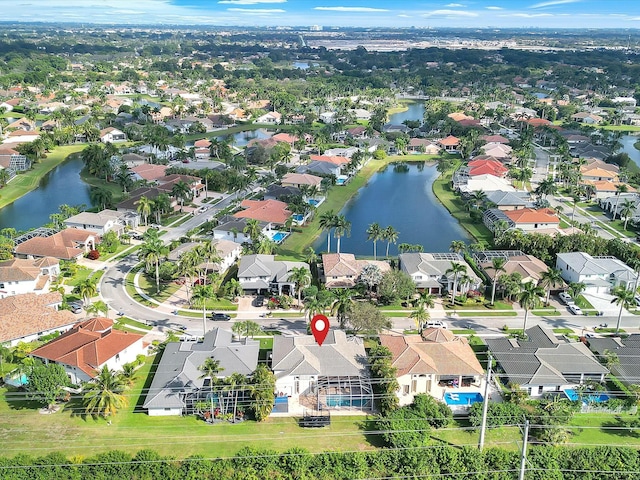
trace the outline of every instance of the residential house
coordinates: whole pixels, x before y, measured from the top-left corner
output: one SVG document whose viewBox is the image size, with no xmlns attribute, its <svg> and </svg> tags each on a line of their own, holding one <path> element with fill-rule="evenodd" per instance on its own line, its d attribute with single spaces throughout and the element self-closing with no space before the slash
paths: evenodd
<svg viewBox="0 0 640 480">
<path fill-rule="evenodd" d="M 265 293 L 272 292 L 277 292 L 278 296 L 286 293 L 293 296 L 296 287 L 295 282 L 290 279 L 291 273 L 294 268 L 302 268 L 309 269 L 309 265 L 303 262 L 280 261 L 276 261 L 274 255 L 268 255 L 254 254 L 252 255 L 246 255 L 241 258 L 238 270 L 238 279 L 245 292 Z"/>
<path fill-rule="evenodd" d="M 112 210 L 106 209 L 96 213 L 85 211 L 68 218 L 63 222 L 67 228 L 73 228 L 85 230 L 93 232 L 99 236 L 101 236 L 110 231 L 114 231 L 119 236 L 124 233 L 125 225 L 137 226 L 137 215 L 134 215 L 135 219 L 129 219 L 130 215 Z"/>
<path fill-rule="evenodd" d="M 322 410 L 372 411 L 374 395 L 367 366 L 367 358 L 362 338 L 347 335 L 343 330 L 330 330 L 321 347 L 312 335 L 284 336 L 274 336 L 272 355 L 272 369 L 276 378 L 276 412 L 285 412 L 299 414 L 309 410 L 317 411 Z"/>
<path fill-rule="evenodd" d="M 495 143 L 507 145 L 510 141 L 509 139 L 501 135 L 484 135 L 479 138 L 487 143 L 484 144 L 488 144 Z"/>
<path fill-rule="evenodd" d="M 503 161 L 507 161 L 511 159 L 512 153 L 512 148 L 508 145 L 501 143 L 487 143 L 481 147 L 481 149 L 485 155 L 490 156 Z"/>
<path fill-rule="evenodd" d="M 59 260 L 51 257 L 44 257 L 36 259 L 22 259 L 14 258 L 0 262 L 0 298 L 27 293 L 33 293 L 40 294 L 48 292 L 48 288 L 51 280 L 56 278 L 60 273 L 60 269 Z"/>
<path fill-rule="evenodd" d="M 195 404 L 201 401 L 214 402 L 212 379 L 203 377 L 201 367 L 209 357 L 216 360 L 221 367 L 216 379 L 222 379 L 235 373 L 248 376 L 254 372 L 258 364 L 259 342 L 247 337 L 236 341 L 230 331 L 214 328 L 206 333 L 202 341 L 167 342 L 161 359 L 157 366 L 143 405 L 150 416 L 188 415 L 195 413 Z M 241 398 L 241 402 L 249 399 Z"/>
<path fill-rule="evenodd" d="M 602 209 L 611 213 L 612 215 L 614 212 L 619 219 L 620 212 L 625 202 L 633 202 L 635 205 L 631 218 L 634 220 L 640 217 L 640 196 L 634 188 L 632 192 L 620 193 L 603 198 L 598 200 L 598 204 Z"/>
<path fill-rule="evenodd" d="M 515 192 L 516 190 L 507 179 L 490 174 L 484 174 L 471 177 L 459 177 L 455 179 L 454 187 L 462 193 L 469 193 L 476 192 L 481 190 L 486 193 L 492 191 Z"/>
<path fill-rule="evenodd" d="M 437 144 L 430 140 L 421 138 L 411 138 L 407 147 L 407 151 L 411 153 L 419 154 L 423 154 L 436 155 L 440 152 L 440 148 Z"/>
<path fill-rule="evenodd" d="M 595 125 L 599 124 L 604 120 L 602 116 L 587 112 L 579 112 L 571 116 L 572 120 L 578 122 L 591 125 Z"/>
<path fill-rule="evenodd" d="M 27 293 L 0 298 L 0 344 L 8 344 L 11 348 L 21 342 L 29 342 L 57 331 L 66 331 L 78 320 L 74 314 L 67 310 L 58 310 L 63 300 L 62 294 L 55 292 L 38 295 L 34 293 Z"/>
<path fill-rule="evenodd" d="M 289 211 L 286 203 L 275 200 L 243 200 L 239 205 L 244 209 L 232 215 L 237 218 L 246 218 L 258 220 L 264 222 L 270 223 L 274 225 L 283 226 L 293 213 Z"/>
<path fill-rule="evenodd" d="M 497 223 L 504 223 L 507 229 L 512 228 L 516 228 L 528 232 L 534 231 L 539 233 L 552 234 L 561 233 L 560 226 L 560 221 L 554 210 L 547 208 L 537 209 L 527 208 L 523 208 L 515 210 L 501 210 L 497 208 L 492 208 L 486 210 L 483 214 L 483 222 L 488 229 L 494 232 Z"/>
<path fill-rule="evenodd" d="M 516 210 L 524 208 L 532 208 L 533 203 L 528 192 L 514 192 L 492 191 L 486 193 L 488 202 L 495 205 L 500 210 Z"/>
<path fill-rule="evenodd" d="M 619 187 L 622 185 L 626 185 L 622 182 L 614 182 L 607 180 L 598 181 L 596 180 L 583 180 L 582 183 L 599 202 L 602 205 L 612 213 L 616 206 L 621 206 L 624 201 L 621 197 L 620 202 L 616 201 L 619 195 L 625 195 L 619 193 Z M 628 193 L 638 192 L 635 188 L 628 185 L 626 187 Z"/>
<path fill-rule="evenodd" d="M 141 180 L 145 180 L 149 182 L 154 182 L 161 178 L 166 176 L 166 170 L 169 168 L 168 165 L 161 165 L 146 163 L 144 163 L 129 169 L 133 174 L 133 181 Z"/>
<path fill-rule="evenodd" d="M 534 282 L 536 285 L 542 278 L 544 273 L 548 271 L 547 265 L 539 259 L 531 255 L 526 254 L 518 250 L 497 250 L 493 251 L 482 251 L 474 253 L 474 258 L 478 266 L 492 284 L 496 276 L 509 275 L 516 272 L 520 274 L 522 278 L 522 283 Z M 502 258 L 506 260 L 503 266 L 504 272 L 494 271 L 492 260 L 495 258 Z"/>
<path fill-rule="evenodd" d="M 435 294 L 440 294 L 453 291 L 455 282 L 458 293 L 478 289 L 482 283 L 473 270 L 459 253 L 448 252 L 446 253 L 403 253 L 398 256 L 399 262 L 399 269 L 409 275 L 416 284 L 416 288 Z M 466 272 L 456 278 L 450 271 L 454 263 L 463 265 Z"/>
<path fill-rule="evenodd" d="M 28 158 L 12 148 L 0 146 L 0 167 L 16 172 L 29 170 L 31 166 L 31 162 Z"/>
<path fill-rule="evenodd" d="M 33 131 L 16 130 L 9 133 L 6 138 L 4 142 L 4 148 L 14 148 L 18 144 L 25 143 L 29 143 L 34 141 L 40 137 L 40 133 Z"/>
<path fill-rule="evenodd" d="M 584 283 L 586 287 L 584 293 L 608 293 L 614 287 L 620 286 L 632 290 L 636 284 L 637 273 L 622 261 L 613 256 L 598 256 L 594 257 L 584 252 L 566 252 L 557 254 L 556 266 L 562 273 L 562 278 L 568 283 Z"/>
<path fill-rule="evenodd" d="M 146 354 L 142 335 L 114 329 L 112 320 L 105 318 L 94 318 L 77 324 L 60 336 L 31 352 L 30 356 L 40 360 L 46 364 L 55 363 L 62 366 L 73 384 L 77 385 L 95 378 L 103 367 L 116 371 L 122 370 L 123 365 L 135 361 L 137 356 Z"/>
<path fill-rule="evenodd" d="M 223 273 L 241 256 L 242 249 L 242 245 L 230 240 L 213 238 L 210 242 L 215 245 L 217 253 L 221 260 L 219 262 L 211 263 L 206 261 L 199 264 L 198 268 L 206 269 L 212 271 Z M 188 242 L 180 244 L 170 252 L 167 258 L 169 261 L 178 262 L 183 254 L 201 246 L 201 242 Z"/>
<path fill-rule="evenodd" d="M 341 166 L 337 165 L 333 163 L 322 161 L 311 161 L 309 164 L 300 166 L 295 171 L 302 174 L 309 172 L 317 174 L 323 176 L 332 176 L 337 177 L 341 175 Z"/>
<path fill-rule="evenodd" d="M 580 172 L 583 180 L 600 181 L 606 180 L 613 182 L 618 182 L 619 168 L 616 164 L 610 164 L 598 159 L 591 159 L 585 164 L 580 166 Z"/>
<path fill-rule="evenodd" d="M 230 240 L 236 243 L 244 243 L 252 241 L 249 236 L 245 231 L 247 224 L 247 218 L 237 218 L 233 216 L 225 216 L 219 219 L 219 224 L 213 229 L 213 238 Z M 260 230 L 262 234 L 270 238 L 272 230 L 272 224 L 267 222 L 259 222 Z"/>
<path fill-rule="evenodd" d="M 130 192 L 128 198 L 117 204 L 116 209 L 119 212 L 128 212 L 137 213 L 138 203 L 142 197 L 152 200 L 156 199 L 159 195 L 168 193 L 167 191 L 154 187 L 140 187 Z M 173 198 L 170 205 L 173 209 L 178 203 Z"/>
<path fill-rule="evenodd" d="M 156 179 L 156 183 L 158 184 L 158 189 L 172 196 L 172 192 L 175 185 L 182 182 L 188 186 L 192 198 L 198 197 L 205 191 L 205 186 L 202 182 L 202 178 L 190 175 L 176 174 L 172 174 Z"/>
<path fill-rule="evenodd" d="M 401 406 L 411 404 L 416 394 L 428 394 L 442 401 L 446 393 L 483 393 L 485 381 L 482 368 L 466 338 L 454 335 L 450 330 L 431 328 L 423 331 L 421 335 L 379 335 L 381 345 L 388 348 L 392 355 L 391 364 L 396 370 L 396 376 L 399 386 L 396 393 Z"/>
<path fill-rule="evenodd" d="M 320 122 L 327 124 L 332 124 L 336 122 L 336 118 L 337 116 L 336 112 L 335 112 L 327 111 L 329 112 L 324 112 L 320 113 L 318 117 Z"/>
<path fill-rule="evenodd" d="M 504 385 L 511 384 L 517 385 L 533 397 L 539 397 L 548 393 L 561 393 L 568 389 L 574 389 L 578 386 L 590 381 L 603 382 L 609 371 L 601 365 L 585 344 L 571 341 L 555 335 L 552 330 L 537 325 L 526 330 L 526 340 L 506 337 L 494 338 L 486 338 L 485 341 L 491 354 L 502 372 L 497 374 Z"/>
<path fill-rule="evenodd" d="M 368 110 L 364 109 L 350 109 L 349 112 L 350 113 L 356 117 L 354 118 L 358 121 L 368 121 L 370 120 L 372 115 Z"/>
<path fill-rule="evenodd" d="M 263 193 L 263 199 L 266 200 L 272 199 L 273 200 L 285 201 L 291 197 L 298 196 L 302 194 L 299 188 L 288 186 L 287 187 L 275 184 L 271 184 L 266 187 Z"/>
<path fill-rule="evenodd" d="M 98 235 L 91 231 L 73 228 L 69 228 L 49 236 L 36 236 L 16 245 L 14 252 L 18 258 L 26 258 L 31 259 L 43 257 L 52 257 L 61 260 L 67 260 L 78 259 L 90 251 L 95 249 L 99 239 Z"/>
<path fill-rule="evenodd" d="M 496 159 L 488 159 L 475 159 L 467 163 L 469 177 L 470 176 L 475 176 L 489 174 L 498 177 L 504 178 L 509 173 L 509 169 Z"/>
<path fill-rule="evenodd" d="M 273 125 L 282 123 L 282 115 L 278 112 L 274 111 L 272 112 L 267 112 L 266 114 L 262 115 L 255 119 L 255 123 L 264 124 L 271 124 Z"/>
<path fill-rule="evenodd" d="M 617 357 L 617 361 L 612 363 L 610 367 L 611 372 L 618 379 L 627 386 L 637 385 L 640 377 L 640 362 L 637 361 L 640 356 L 640 334 L 632 334 L 625 338 L 615 337 L 587 338 L 587 344 L 590 349 L 598 358 L 605 359 L 610 351 Z"/>
<path fill-rule="evenodd" d="M 283 176 L 281 183 L 282 186 L 290 186 L 299 188 L 303 186 L 314 187 L 319 187 L 323 178 L 309 174 L 292 173 L 288 173 Z"/>
<path fill-rule="evenodd" d="M 388 262 L 384 261 L 370 260 L 357 260 L 353 254 L 347 253 L 330 253 L 322 255 L 322 264 L 319 273 L 320 280 L 324 283 L 327 289 L 336 288 L 353 288 L 357 283 L 361 273 L 365 266 L 372 265 L 377 266 L 382 273 L 388 272 L 391 268 Z"/>
<path fill-rule="evenodd" d="M 460 139 L 454 136 L 450 135 L 445 138 L 438 141 L 438 145 L 446 152 L 451 153 L 459 153 L 458 149 L 460 145 Z"/>
<path fill-rule="evenodd" d="M 103 143 L 108 143 L 123 142 L 127 140 L 126 134 L 120 130 L 113 127 L 108 127 L 100 131 L 100 141 Z"/>
</svg>

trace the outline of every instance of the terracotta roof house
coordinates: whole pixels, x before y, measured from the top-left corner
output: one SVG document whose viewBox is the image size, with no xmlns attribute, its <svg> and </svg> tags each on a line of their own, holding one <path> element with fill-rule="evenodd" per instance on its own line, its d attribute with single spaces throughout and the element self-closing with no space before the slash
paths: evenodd
<svg viewBox="0 0 640 480">
<path fill-rule="evenodd" d="M 552 330 L 537 326 L 526 329 L 526 340 L 505 337 L 484 339 L 489 350 L 499 365 L 503 373 L 499 374 L 502 384 L 514 383 L 534 398 L 550 393 L 562 393 L 568 389 L 574 389 L 579 385 L 589 381 L 603 382 L 608 371 L 589 350 L 586 345 L 580 342 L 573 342 L 555 335 Z"/>
<path fill-rule="evenodd" d="M 67 260 L 76 259 L 93 250 L 98 242 L 99 238 L 94 232 L 80 229 L 69 228 L 47 237 L 33 237 L 21 243 L 16 246 L 14 252 L 18 258 L 26 258 L 53 257 L 62 260 Z"/>
<path fill-rule="evenodd" d="M 483 251 L 474 253 L 474 258 L 478 266 L 489 279 L 492 283 L 496 275 L 510 274 L 516 272 L 520 274 L 522 278 L 522 283 L 526 283 L 532 281 L 537 284 L 541 279 L 543 274 L 548 271 L 547 265 L 536 257 L 524 253 L 518 250 L 497 251 Z M 503 267 L 506 272 L 496 272 L 492 267 L 492 258 L 504 258 L 506 262 Z"/>
<path fill-rule="evenodd" d="M 291 271 L 295 268 L 302 268 L 309 269 L 308 264 L 302 262 L 280 261 L 276 261 L 274 255 L 252 254 L 254 255 L 246 255 L 241 258 L 238 270 L 238 279 L 245 292 L 266 293 L 272 291 L 276 291 L 280 295 L 284 293 L 293 294 L 295 287 L 295 282 L 290 279 Z"/>
<path fill-rule="evenodd" d="M 94 318 L 74 325 L 71 329 L 53 340 L 31 352 L 30 356 L 40 359 L 46 363 L 56 363 L 63 366 L 72 383 L 77 384 L 92 380 L 105 365 L 110 369 L 117 371 L 121 370 L 123 365 L 134 361 L 137 355 L 144 354 L 143 335 L 113 329 L 113 321 L 107 318 Z"/>
<path fill-rule="evenodd" d="M 585 164 L 580 166 L 580 171 L 583 180 L 589 180 L 600 181 L 602 180 L 617 181 L 619 173 L 619 167 L 613 164 L 609 164 L 599 159 L 591 159 Z"/>
<path fill-rule="evenodd" d="M 313 336 L 309 335 L 291 336 L 274 336 L 272 355 L 272 369 L 275 375 L 277 397 L 276 402 L 277 412 L 302 413 L 305 409 L 320 410 L 340 410 L 371 411 L 373 407 L 373 394 L 367 366 L 367 358 L 362 338 L 348 336 L 341 330 L 330 330 L 322 345 L 318 345 Z"/>
<path fill-rule="evenodd" d="M 134 175 L 134 180 L 138 180 L 155 181 L 160 178 L 164 177 L 168 168 L 168 165 L 159 165 L 153 164 L 146 163 L 139 165 L 132 168 L 130 170 Z"/>
<path fill-rule="evenodd" d="M 414 153 L 421 153 L 434 155 L 440 153 L 440 148 L 437 144 L 430 140 L 422 138 L 411 138 L 407 147 L 407 151 Z"/>
<path fill-rule="evenodd" d="M 623 182 L 604 180 L 599 181 L 589 180 L 584 180 L 582 184 L 589 187 L 597 200 L 608 200 L 608 197 L 612 197 L 617 198 L 618 194 L 618 187 L 624 184 Z M 634 188 L 627 184 L 627 193 L 634 193 L 638 191 Z M 613 203 L 618 203 L 618 207 L 621 207 L 623 200 L 617 201 L 617 200 Z"/>
<path fill-rule="evenodd" d="M 417 288 L 435 294 L 440 294 L 444 291 L 451 292 L 453 289 L 454 277 L 451 273 L 447 273 L 454 263 L 460 264 L 464 266 L 467 274 L 471 280 L 470 283 L 464 285 L 458 281 L 456 287 L 459 292 L 465 292 L 476 289 L 480 286 L 482 282 L 473 271 L 473 270 L 459 253 L 448 252 L 446 253 L 403 253 L 398 256 L 399 269 L 409 275 L 416 284 Z"/>
<path fill-rule="evenodd" d="M 460 139 L 454 136 L 450 135 L 443 139 L 442 139 L 437 142 L 445 151 L 453 153 L 458 153 L 458 148 L 460 144 Z"/>
<path fill-rule="evenodd" d="M 514 224 L 519 229 L 527 231 L 534 230 L 540 228 L 550 228 L 559 227 L 560 220 L 555 211 L 549 208 L 534 209 L 530 208 L 525 208 L 517 210 L 503 212 Z"/>
<path fill-rule="evenodd" d="M 475 118 L 467 115 L 463 112 L 454 112 L 449 114 L 448 113 L 447 117 L 454 121 L 459 122 L 463 120 L 472 120 Z"/>
<path fill-rule="evenodd" d="M 512 154 L 512 148 L 508 145 L 500 143 L 487 143 L 481 147 L 481 149 L 485 155 L 489 155 L 501 160 L 506 161 L 511 158 Z"/>
<path fill-rule="evenodd" d="M 509 139 L 501 135 L 482 135 L 484 136 L 479 137 L 487 143 L 487 144 L 492 143 L 508 144 L 509 143 Z"/>
<path fill-rule="evenodd" d="M 529 125 L 535 128 L 538 128 L 544 126 L 552 126 L 552 124 L 549 120 L 538 118 L 531 118 L 526 121 Z"/>
<path fill-rule="evenodd" d="M 374 265 L 378 267 L 383 274 L 391 269 L 390 264 L 384 261 L 368 260 L 357 260 L 353 254 L 345 253 L 329 253 L 322 255 L 322 265 L 319 276 L 327 288 L 351 288 L 355 286 L 361 273 L 363 268 L 368 265 Z"/>
<path fill-rule="evenodd" d="M 284 225 L 288 218 L 293 214 L 287 209 L 288 205 L 286 203 L 275 200 L 264 200 L 260 201 L 256 200 L 243 200 L 240 205 L 240 206 L 245 209 L 232 215 L 237 218 L 249 218 L 277 225 Z"/>
<path fill-rule="evenodd" d="M 281 186 L 287 186 L 300 187 L 303 185 L 311 186 L 315 186 L 319 187 L 323 178 L 313 175 L 309 174 L 291 173 L 286 173 L 283 177 L 281 181 Z"/>
<path fill-rule="evenodd" d="M 16 258 L 0 262 L 0 298 L 4 298 L 8 296 L 30 293 L 42 294 L 48 291 L 49 284 L 51 279 L 57 277 L 60 273 L 59 260 L 51 257 L 45 257 L 36 259 L 20 259 Z"/>
<path fill-rule="evenodd" d="M 379 335 L 380 343 L 392 352 L 392 366 L 397 369 L 396 377 L 399 384 L 397 395 L 401 406 L 411 404 L 416 394 L 428 394 L 440 400 L 444 398 L 445 393 L 480 393 L 484 391 L 484 372 L 466 338 L 455 336 L 449 329 L 425 329 L 421 335 Z"/>
<path fill-rule="evenodd" d="M 185 183 L 190 189 L 192 197 L 198 197 L 204 191 L 205 187 L 200 177 L 181 174 L 172 174 L 157 179 L 158 189 L 164 191 L 170 195 L 175 185 L 181 182 Z"/>
<path fill-rule="evenodd" d="M 209 140 L 205 138 L 206 139 L 200 139 L 195 141 L 194 143 L 194 147 L 199 148 L 204 148 L 208 149 L 212 144 Z"/>
<path fill-rule="evenodd" d="M 349 163 L 351 159 L 341 156 L 319 155 L 310 155 L 310 161 L 314 162 L 315 161 L 330 163 L 340 167 Z"/>
<path fill-rule="evenodd" d="M 203 341 L 184 341 L 167 343 L 161 359 L 157 367 L 143 405 L 150 416 L 190 415 L 196 413 L 195 404 L 200 401 L 215 402 L 210 396 L 210 391 L 216 388 L 211 386 L 211 379 L 203 377 L 200 368 L 209 357 L 218 361 L 222 369 L 216 378 L 224 378 L 235 373 L 250 375 L 254 372 L 258 364 L 259 342 L 246 337 L 239 341 L 235 340 L 230 331 L 214 328 L 205 334 Z M 239 392 L 239 405 L 248 402 L 248 398 L 244 398 L 244 392 Z"/>
<path fill-rule="evenodd" d="M 40 138 L 40 134 L 38 132 L 32 131 L 16 130 L 8 134 L 4 143 L 5 146 L 9 146 L 11 148 L 17 144 L 22 143 L 28 143 Z"/>
<path fill-rule="evenodd" d="M 474 176 L 486 174 L 490 174 L 499 177 L 505 177 L 509 171 L 500 161 L 496 160 L 485 160 L 477 159 L 469 162 L 468 165 L 469 169 L 468 174 L 470 176 Z"/>
<path fill-rule="evenodd" d="M 57 310 L 62 302 L 62 295 L 57 292 L 38 295 L 34 293 L 21 294 L 0 299 L 0 344 L 7 343 L 11 346 L 17 345 L 20 341 L 29 342 L 45 335 L 58 331 L 66 331 L 77 322 L 76 316 L 68 310 Z"/>
</svg>

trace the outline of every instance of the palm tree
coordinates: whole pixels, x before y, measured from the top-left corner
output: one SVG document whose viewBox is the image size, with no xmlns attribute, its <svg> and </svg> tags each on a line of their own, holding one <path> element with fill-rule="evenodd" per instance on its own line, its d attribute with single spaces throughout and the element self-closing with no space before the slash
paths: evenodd
<svg viewBox="0 0 640 480">
<path fill-rule="evenodd" d="M 635 210 L 636 206 L 634 202 L 630 200 L 625 199 L 621 207 L 620 214 L 620 219 L 624 218 L 624 229 L 626 230 L 629 219 L 631 218 Z"/>
<path fill-rule="evenodd" d="M 386 257 L 389 258 L 389 248 L 391 243 L 396 244 L 398 239 L 399 233 L 393 226 L 387 226 L 384 230 L 382 235 L 383 239 L 387 241 L 386 252 Z"/>
<path fill-rule="evenodd" d="M 203 379 L 208 378 L 210 382 L 209 381 L 211 400 L 211 404 L 213 407 L 213 388 L 217 378 L 217 374 L 223 371 L 224 369 L 220 364 L 220 362 L 212 357 L 207 357 L 203 364 L 198 367 L 198 368 L 202 373 L 199 378 Z M 213 411 L 210 412 L 213 414 Z"/>
<path fill-rule="evenodd" d="M 181 208 L 181 212 L 183 211 L 184 201 L 190 199 L 192 195 L 191 189 L 187 183 L 183 181 L 179 181 L 173 185 L 171 192 L 172 196 L 173 196 L 180 201 Z"/>
<path fill-rule="evenodd" d="M 620 185 L 616 185 L 616 202 L 613 211 L 612 219 L 615 220 L 616 216 L 618 213 L 618 205 L 620 198 L 620 194 L 628 192 L 628 185 L 624 184 L 618 184 Z"/>
<path fill-rule="evenodd" d="M 195 306 L 202 306 L 203 333 L 203 337 L 206 333 L 206 308 L 207 300 L 214 297 L 214 294 L 212 285 L 194 285 L 191 299 Z"/>
<path fill-rule="evenodd" d="M 459 254 L 466 250 L 466 246 L 465 242 L 459 240 L 455 240 L 451 242 L 449 249 L 451 251 Z"/>
<path fill-rule="evenodd" d="M 615 331 L 616 335 L 619 331 L 623 309 L 628 309 L 635 305 L 635 295 L 634 291 L 628 289 L 622 286 L 618 286 L 611 291 L 615 298 L 610 302 L 620 306 Z"/>
<path fill-rule="evenodd" d="M 492 270 L 494 273 L 492 281 L 492 288 L 491 305 L 494 306 L 495 294 L 496 286 L 500 272 L 506 273 L 504 266 L 507 262 L 507 259 L 503 257 L 496 257 L 492 259 L 492 265 L 487 267 L 486 266 L 486 270 Z"/>
<path fill-rule="evenodd" d="M 105 417 L 116 414 L 118 409 L 125 407 L 128 403 L 127 399 L 123 394 L 126 387 L 122 377 L 105 365 L 97 376 L 90 382 L 86 384 L 83 400 L 85 408 L 85 413 L 91 415 L 102 415 Z"/>
<path fill-rule="evenodd" d="M 145 242 L 140 246 L 139 255 L 145 261 L 147 269 L 151 268 L 151 266 L 155 266 L 156 289 L 156 293 L 158 293 L 160 288 L 159 285 L 159 266 L 161 261 L 169 252 L 168 247 L 160 240 L 155 231 L 149 231 L 145 233 Z"/>
<path fill-rule="evenodd" d="M 335 218 L 334 229 L 334 235 L 337 239 L 337 248 L 336 250 L 339 255 L 340 252 L 340 241 L 342 236 L 349 236 L 351 228 L 351 222 L 347 220 L 344 215 L 340 214 Z"/>
<path fill-rule="evenodd" d="M 82 297 L 85 308 L 89 305 L 91 298 L 96 296 L 98 292 L 97 289 L 97 278 L 89 277 L 84 280 L 80 281 L 73 290 L 74 293 L 78 294 Z"/>
<path fill-rule="evenodd" d="M 153 204 L 153 200 L 150 199 L 142 195 L 136 203 L 137 207 L 136 206 L 136 211 L 142 216 L 144 220 L 144 224 L 147 225 L 148 216 L 151 214 Z"/>
<path fill-rule="evenodd" d="M 302 306 L 301 293 L 303 289 L 311 284 L 311 275 L 309 269 L 304 267 L 295 267 L 291 269 L 288 278 L 289 281 L 295 282 L 298 299 L 298 306 L 301 307 Z"/>
<path fill-rule="evenodd" d="M 344 328 L 347 315 L 354 303 L 353 297 L 354 293 L 351 289 L 336 289 L 332 292 L 333 296 L 333 301 L 331 305 L 331 314 L 336 316 L 340 324 L 340 328 Z"/>
<path fill-rule="evenodd" d="M 429 312 L 422 303 L 409 315 L 409 317 L 414 319 L 418 332 L 422 333 L 422 329 L 425 323 L 429 320 L 430 316 Z"/>
<path fill-rule="evenodd" d="M 237 409 L 238 397 L 240 388 L 245 389 L 247 385 L 247 378 L 243 375 L 239 373 L 235 372 L 226 378 L 226 385 L 225 389 L 229 391 L 234 398 L 233 417 L 233 421 L 235 424 Z"/>
<path fill-rule="evenodd" d="M 123 383 L 128 387 L 132 387 L 137 379 L 136 374 L 136 368 L 134 363 L 128 363 L 123 365 L 122 370 L 119 374 Z"/>
<path fill-rule="evenodd" d="M 246 224 L 242 232 L 249 236 L 251 240 L 252 244 L 255 244 L 258 240 L 262 232 L 261 226 L 259 221 L 255 219 L 247 219 Z"/>
<path fill-rule="evenodd" d="M 366 231 L 367 235 L 367 240 L 373 242 L 374 261 L 377 259 L 377 254 L 376 247 L 377 241 L 382 239 L 383 234 L 383 230 L 377 222 L 373 222 L 375 223 L 370 224 Z"/>
<path fill-rule="evenodd" d="M 108 319 L 109 306 L 105 302 L 101 301 L 97 301 L 85 307 L 85 311 L 89 314 L 94 314 L 103 313 Z"/>
<path fill-rule="evenodd" d="M 455 298 L 459 276 L 466 273 L 466 268 L 464 264 L 456 262 L 452 262 L 450 268 L 445 271 L 445 275 L 454 274 L 454 279 L 453 286 L 451 294 L 451 301 L 452 305 L 455 305 Z"/>
<path fill-rule="evenodd" d="M 561 270 L 556 268 L 551 268 L 546 271 L 542 273 L 541 277 L 538 284 L 540 286 L 546 290 L 546 295 L 545 304 L 548 305 L 549 303 L 550 294 L 552 289 L 559 287 L 563 285 L 563 281 L 562 274 Z"/>
<path fill-rule="evenodd" d="M 337 216 L 336 215 L 333 210 L 329 210 L 319 215 L 319 224 L 320 228 L 327 231 L 327 252 L 330 253 L 330 233 L 331 229 L 335 226 Z"/>
<path fill-rule="evenodd" d="M 586 288 L 585 284 L 581 282 L 573 282 L 568 285 L 568 286 L 567 290 L 573 299 L 577 299 L 580 295 Z"/>
<path fill-rule="evenodd" d="M 522 284 L 520 292 L 518 295 L 518 301 L 520 305 L 525 311 L 523 326 L 523 335 L 526 335 L 526 328 L 529 310 L 536 308 L 540 302 L 540 298 L 544 295 L 544 290 L 532 281 Z"/>
</svg>

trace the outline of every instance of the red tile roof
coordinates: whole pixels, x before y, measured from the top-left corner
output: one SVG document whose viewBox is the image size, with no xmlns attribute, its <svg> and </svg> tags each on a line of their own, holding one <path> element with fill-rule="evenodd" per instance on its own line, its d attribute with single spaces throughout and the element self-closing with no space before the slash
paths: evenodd
<svg viewBox="0 0 640 480">
<path fill-rule="evenodd" d="M 149 181 L 153 181 L 163 177 L 166 175 L 167 165 L 142 164 L 130 169 L 135 173 L 145 180 Z"/>
<path fill-rule="evenodd" d="M 276 200 L 264 200 L 260 201 L 254 200 L 243 200 L 240 206 L 246 209 L 236 213 L 235 212 L 234 217 L 239 218 L 249 218 L 261 221 L 283 225 L 292 214 L 287 208 L 287 204 Z"/>
<path fill-rule="evenodd" d="M 349 163 L 350 161 L 348 158 L 339 156 L 317 155 L 310 155 L 310 161 L 318 161 L 327 162 L 339 166 L 341 166 Z"/>
<path fill-rule="evenodd" d="M 43 257 L 47 256 L 59 259 L 69 260 L 80 256 L 85 253 L 83 246 L 89 240 L 93 238 L 96 244 L 99 238 L 95 233 L 85 230 L 72 228 L 68 228 L 48 237 L 34 237 L 19 244 L 15 247 L 15 253 L 23 255 L 31 255 L 35 257 Z"/>
<path fill-rule="evenodd" d="M 98 318 L 88 320 L 76 325 L 70 330 L 54 340 L 31 352 L 32 355 L 62 364 L 77 367 L 91 377 L 95 377 L 99 368 L 110 359 L 141 339 L 143 335 L 130 333 L 113 329 L 113 321 L 106 318 Z"/>
<path fill-rule="evenodd" d="M 560 223 L 560 221 L 554 210 L 547 208 L 537 209 L 525 208 L 523 209 L 503 212 L 504 214 L 517 224 L 538 223 Z"/>
<path fill-rule="evenodd" d="M 476 159 L 468 163 L 469 168 L 469 175 L 473 176 L 485 174 L 490 174 L 498 177 L 502 177 L 506 175 L 509 169 L 500 162 L 496 160 L 482 159 Z"/>
<path fill-rule="evenodd" d="M 440 145 L 447 146 L 455 146 L 459 145 L 460 141 L 457 137 L 450 135 L 449 136 L 443 139 L 442 139 L 438 142 Z"/>
</svg>

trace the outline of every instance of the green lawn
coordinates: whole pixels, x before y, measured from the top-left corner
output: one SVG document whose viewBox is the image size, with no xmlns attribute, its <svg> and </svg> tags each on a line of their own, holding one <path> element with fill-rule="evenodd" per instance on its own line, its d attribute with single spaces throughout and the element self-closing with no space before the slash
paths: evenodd
<svg viewBox="0 0 640 480">
<path fill-rule="evenodd" d="M 127 317 L 119 317 L 116 321 L 117 323 L 122 325 L 127 326 L 127 325 L 136 327 L 145 330 L 149 331 L 153 328 L 152 327 L 141 322 L 132 319 Z"/>
<path fill-rule="evenodd" d="M 34 164 L 32 169 L 24 173 L 19 174 L 1 190 L 0 197 L 0 208 L 1 208 L 13 202 L 28 192 L 37 188 L 42 177 L 61 163 L 71 154 L 79 152 L 85 148 L 87 144 L 77 144 L 75 145 L 57 147 L 51 152 L 40 163 Z"/>
<path fill-rule="evenodd" d="M 73 277 L 69 277 L 65 278 L 65 284 L 70 285 L 75 287 L 76 286 L 87 279 L 88 277 L 92 276 L 93 271 L 87 267 L 82 266 L 78 266 L 76 273 Z"/>
<path fill-rule="evenodd" d="M 114 182 L 108 182 L 103 178 L 97 177 L 89 174 L 86 170 L 86 168 L 83 168 L 80 174 L 82 180 L 86 183 L 92 187 L 98 187 L 102 188 L 111 192 L 112 198 L 111 204 L 114 205 L 118 203 L 124 199 L 125 195 L 121 186 Z M 99 210 L 103 210 L 101 206 L 95 208 Z"/>
</svg>

